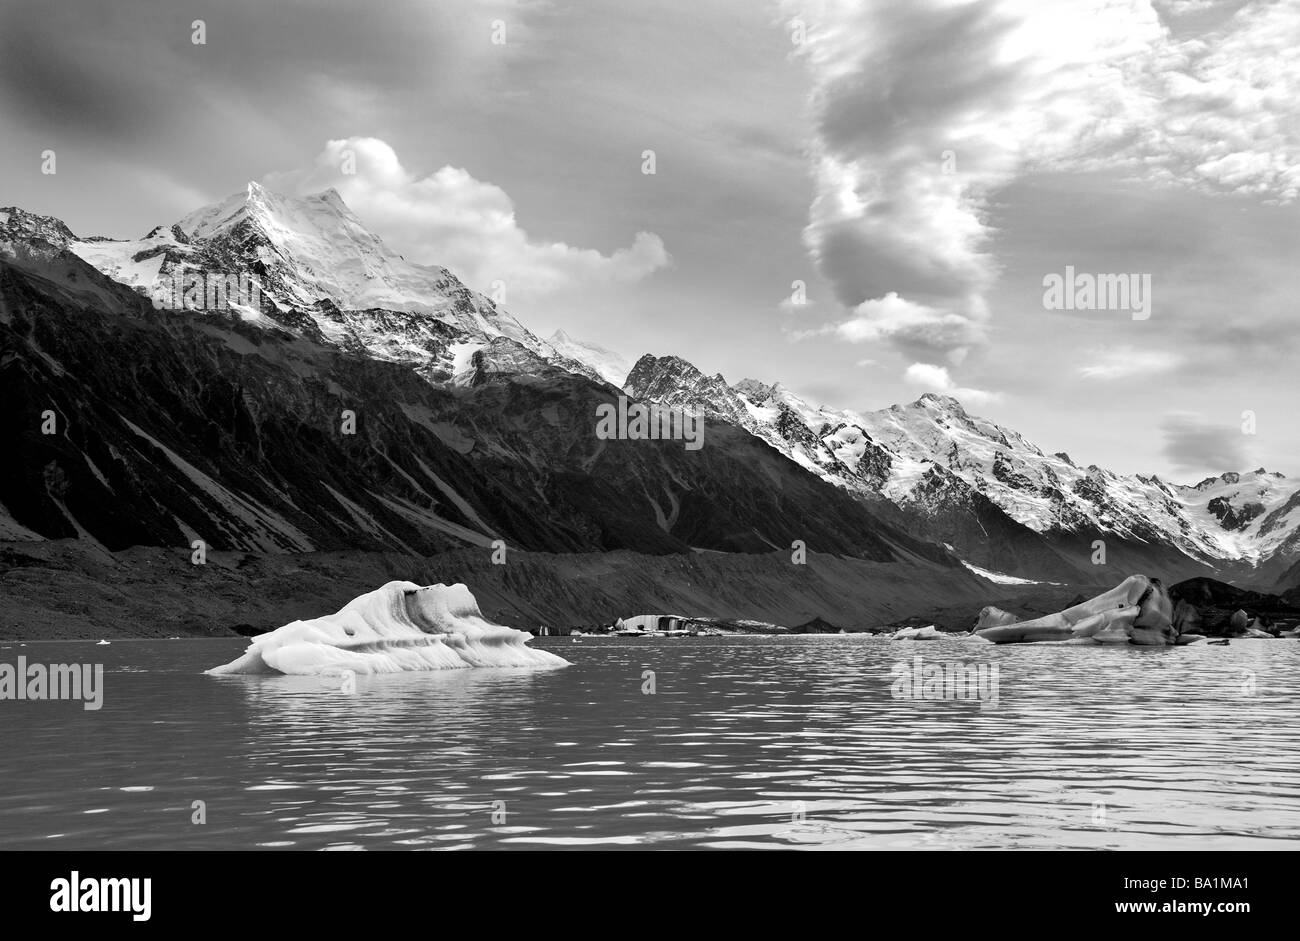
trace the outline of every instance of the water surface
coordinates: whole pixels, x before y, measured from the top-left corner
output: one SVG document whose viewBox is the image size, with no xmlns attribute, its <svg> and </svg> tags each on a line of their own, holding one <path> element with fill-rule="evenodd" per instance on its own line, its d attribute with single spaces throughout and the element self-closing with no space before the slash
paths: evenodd
<svg viewBox="0 0 1300 941">
<path fill-rule="evenodd" d="M 778 847 L 880 849 L 1085 848 L 1291 848 L 1300 834 L 1300 730 L 1296 699 L 1300 641 L 1234 641 L 1231 646 L 1162 649 L 902 642 L 853 635 L 674 639 L 544 638 L 532 641 L 573 661 L 562 671 L 468 670 L 357 678 L 355 694 L 341 692 L 339 678 L 203 676 L 201 670 L 233 659 L 247 644 L 242 639 L 0 645 L 0 661 L 104 663 L 104 708 L 87 712 L 74 702 L 0 702 L 0 847 L 45 849 L 256 848 L 328 849 L 614 847 Z M 891 668 L 920 654 L 924 665 L 997 665 L 997 702 L 900 700 Z M 200 800 L 207 823 L 192 822 Z"/>
</svg>

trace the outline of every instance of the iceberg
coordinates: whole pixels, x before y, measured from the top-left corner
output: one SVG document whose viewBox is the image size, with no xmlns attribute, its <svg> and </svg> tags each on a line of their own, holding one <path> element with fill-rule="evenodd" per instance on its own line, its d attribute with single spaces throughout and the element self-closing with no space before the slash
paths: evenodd
<svg viewBox="0 0 1300 941">
<path fill-rule="evenodd" d="M 941 633 L 933 624 L 925 627 L 905 627 L 888 636 L 890 640 L 933 640 L 940 639 Z"/>
<path fill-rule="evenodd" d="M 1064 642 L 1087 644 L 1132 644 L 1148 646 L 1165 646 L 1192 642 L 1192 637 L 1182 641 L 1172 623 L 1172 601 L 1160 580 L 1141 575 L 1132 575 L 1115 588 L 1065 610 L 1032 620 L 998 624 L 977 629 L 977 635 L 995 643 Z M 987 609 L 981 613 L 981 622 L 1001 620 L 1005 612 Z"/>
<path fill-rule="evenodd" d="M 979 613 L 974 630 L 978 632 L 986 628 L 1012 624 L 1021 620 L 1018 616 L 995 606 L 990 605 L 983 608 Z"/>
<path fill-rule="evenodd" d="M 359 596 L 335 614 L 309 620 L 294 621 L 253 639 L 243 655 L 230 663 L 205 671 L 211 675 L 238 674 L 281 674 L 304 675 L 352 673 L 370 674 L 477 667 L 563 667 L 569 662 L 552 653 L 527 647 L 528 633 L 485 621 L 473 595 L 464 584 L 421 586 L 405 581 L 393 581 L 374 591 Z"/>
<path fill-rule="evenodd" d="M 981 643 L 985 640 L 973 632 L 951 632 L 940 630 L 935 624 L 922 627 L 906 627 L 888 635 L 888 639 L 895 640 L 932 641 L 938 640 L 947 641 L 965 641 L 974 640 Z"/>
</svg>

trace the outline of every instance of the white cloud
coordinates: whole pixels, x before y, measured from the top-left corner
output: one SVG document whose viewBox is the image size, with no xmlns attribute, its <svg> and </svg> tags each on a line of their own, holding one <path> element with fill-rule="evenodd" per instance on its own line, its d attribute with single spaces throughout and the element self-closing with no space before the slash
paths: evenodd
<svg viewBox="0 0 1300 941">
<path fill-rule="evenodd" d="M 671 262 L 659 236 L 639 231 L 629 246 L 608 254 L 530 236 L 517 222 L 513 202 L 502 188 L 476 179 L 465 169 L 447 166 L 422 177 L 407 171 L 390 145 L 376 138 L 354 137 L 329 141 L 310 168 L 268 175 L 262 182 L 272 190 L 303 195 L 334 187 L 353 211 L 395 249 L 414 262 L 445 266 L 472 287 L 486 292 L 495 281 L 503 281 L 511 304 L 584 284 L 636 282 Z M 349 153 L 355 165 L 355 173 L 343 172 Z"/>
<path fill-rule="evenodd" d="M 1172 371 L 1182 363 L 1182 358 L 1172 351 L 1144 350 L 1127 347 L 1100 351 L 1095 354 L 1092 362 L 1079 368 L 1078 373 L 1084 378 L 1098 380 L 1114 380 L 1140 376 L 1148 376 Z"/>
<path fill-rule="evenodd" d="M 1300 193 L 1300 127 L 1293 104 L 1300 95 L 1300 4 L 1249 2 L 1201 36 L 1174 36 L 1148 0 L 992 0 L 988 2 L 844 0 L 825 3 L 822 14 L 809 18 L 807 41 L 798 49 L 813 78 L 815 192 L 804 237 L 812 255 L 853 317 L 840 326 L 845 339 L 862 335 L 865 304 L 912 305 L 931 326 L 918 330 L 915 309 L 902 332 L 887 328 L 892 317 L 869 316 L 871 339 L 889 339 L 910 354 L 956 361 L 987 338 L 985 295 L 999 273 L 989 220 L 992 195 L 1025 171 L 1120 171 L 1135 179 L 1287 202 Z M 802 0 L 787 0 L 789 16 L 806 16 Z M 1200 4 L 1174 3 L 1179 14 L 1199 9 Z"/>
<path fill-rule="evenodd" d="M 829 328 L 841 339 L 855 343 L 889 340 L 899 347 L 917 356 L 936 349 L 947 351 L 949 360 L 958 365 L 969 346 L 981 342 L 978 319 L 908 301 L 891 292 L 882 298 L 863 302 L 852 313 L 852 317 Z"/>
<path fill-rule="evenodd" d="M 951 377 L 946 367 L 918 362 L 912 364 L 905 370 L 904 380 L 912 385 L 926 390 L 950 395 L 971 404 L 978 405 L 999 400 L 1001 397 L 999 393 L 976 389 L 959 387 Z"/>
</svg>

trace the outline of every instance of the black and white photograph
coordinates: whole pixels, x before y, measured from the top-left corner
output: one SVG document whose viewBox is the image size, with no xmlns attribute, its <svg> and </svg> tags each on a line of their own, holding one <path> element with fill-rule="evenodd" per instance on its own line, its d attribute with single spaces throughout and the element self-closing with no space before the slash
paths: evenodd
<svg viewBox="0 0 1300 941">
<path fill-rule="evenodd" d="M 0 0 L 0 848 L 17 868 L 58 863 L 24 906 L 145 923 L 169 893 L 114 866 L 115 854 L 174 873 L 209 859 L 248 876 L 296 868 L 285 852 L 454 850 L 456 861 L 516 850 L 512 869 L 606 893 L 643 851 L 727 851 L 703 866 L 798 869 L 811 850 L 853 852 L 854 882 L 933 880 L 1029 895 L 1091 859 L 1111 867 L 1080 891 L 1108 920 L 1170 925 L 1163 912 L 1249 925 L 1255 853 L 1296 849 L 1300 828 L 1300 4 L 1293 0 L 260 0 Z M 657 887 L 702 888 L 688 854 L 644 868 Z M 440 858 L 402 856 L 392 870 L 433 874 Z"/>
</svg>

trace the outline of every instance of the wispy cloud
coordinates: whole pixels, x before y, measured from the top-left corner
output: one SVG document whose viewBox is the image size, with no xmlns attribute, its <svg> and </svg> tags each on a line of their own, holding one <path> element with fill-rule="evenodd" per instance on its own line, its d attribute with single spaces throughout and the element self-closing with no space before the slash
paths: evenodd
<svg viewBox="0 0 1300 941">
<path fill-rule="evenodd" d="M 1091 362 L 1078 368 L 1078 374 L 1084 378 L 1096 380 L 1115 380 L 1166 373 L 1178 367 L 1182 362 L 1182 357 L 1172 351 L 1146 350 L 1127 347 L 1100 351 L 1094 354 Z"/>
</svg>

